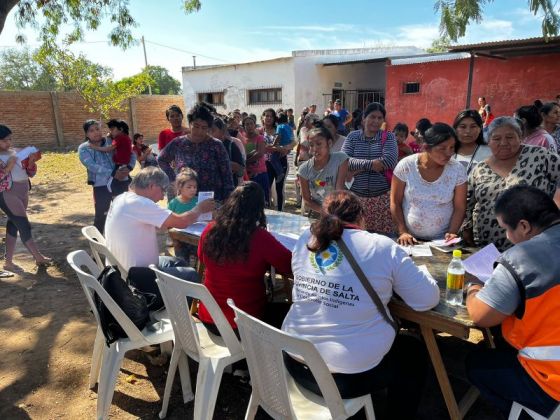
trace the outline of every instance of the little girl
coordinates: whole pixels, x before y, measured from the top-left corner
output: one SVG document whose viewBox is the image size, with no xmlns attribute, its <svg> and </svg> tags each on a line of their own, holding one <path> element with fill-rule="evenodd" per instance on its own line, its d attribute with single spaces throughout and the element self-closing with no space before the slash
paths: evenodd
<svg viewBox="0 0 560 420">
<path fill-rule="evenodd" d="M 191 210 L 197 205 L 198 176 L 196 172 L 190 168 L 184 167 L 176 178 L 176 190 L 178 195 L 168 203 L 168 209 L 177 214 L 181 214 Z M 174 253 L 176 257 L 180 257 L 185 259 L 192 266 L 196 265 L 196 259 L 197 249 L 196 247 L 179 241 L 173 240 Z"/>
<path fill-rule="evenodd" d="M 18 233 L 22 242 L 33 256 L 37 265 L 42 266 L 50 264 L 52 260 L 41 253 L 32 237 L 30 223 L 27 217 L 26 210 L 28 205 L 29 183 L 29 178 L 35 175 L 37 168 L 35 161 L 40 157 L 38 153 L 31 154 L 26 169 L 16 157 L 16 150 L 11 147 L 11 130 L 6 126 L 0 124 L 0 208 L 7 215 L 6 234 L 6 251 L 4 269 L 13 271 L 22 269 L 13 262 L 14 254 Z"/>
</svg>

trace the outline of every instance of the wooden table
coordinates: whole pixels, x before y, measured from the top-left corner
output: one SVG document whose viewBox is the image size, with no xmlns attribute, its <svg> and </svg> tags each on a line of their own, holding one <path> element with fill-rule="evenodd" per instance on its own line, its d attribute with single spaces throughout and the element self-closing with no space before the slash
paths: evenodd
<svg viewBox="0 0 560 420">
<path fill-rule="evenodd" d="M 418 324 L 425 342 L 451 419 L 456 420 L 462 419 L 475 401 L 479 394 L 475 387 L 471 387 L 462 400 L 458 403 L 455 398 L 435 337 L 437 332 L 443 332 L 464 340 L 469 338 L 470 329 L 476 327 L 470 318 L 464 306 L 451 306 L 446 304 L 444 298 L 445 292 L 447 267 L 451 259 L 451 254 L 432 249 L 433 257 L 414 257 L 414 261 L 419 265 L 425 264 L 432 275 L 438 283 L 441 295 L 440 302 L 436 307 L 429 311 L 421 312 L 414 311 L 403 302 L 395 299 L 390 302 L 389 306 L 391 313 L 403 320 L 407 320 Z M 292 249 L 298 236 L 309 227 L 309 220 L 302 216 L 270 210 L 266 210 L 268 229 L 281 242 L 288 248 Z M 170 234 L 174 239 L 197 245 L 202 231 L 207 223 L 198 223 L 186 229 L 171 229 Z M 491 337 L 485 328 L 483 333 L 488 341 L 492 344 Z M 464 254 L 468 254 L 473 250 L 463 249 Z"/>
<path fill-rule="evenodd" d="M 435 338 L 436 332 L 444 332 L 461 339 L 468 340 L 471 328 L 477 328 L 467 313 L 466 307 L 448 305 L 445 301 L 445 293 L 447 268 L 451 258 L 451 254 L 432 249 L 433 257 L 413 257 L 417 265 L 426 265 L 440 288 L 440 303 L 430 311 L 422 312 L 415 311 L 399 300 L 392 300 L 389 305 L 392 314 L 402 319 L 418 323 L 425 341 L 451 420 L 462 419 L 480 394 L 475 387 L 471 387 L 459 403 L 456 400 Z M 481 329 L 489 344 L 493 346 L 492 337 L 487 329 Z M 463 249 L 463 254 L 470 254 L 473 250 Z"/>
</svg>

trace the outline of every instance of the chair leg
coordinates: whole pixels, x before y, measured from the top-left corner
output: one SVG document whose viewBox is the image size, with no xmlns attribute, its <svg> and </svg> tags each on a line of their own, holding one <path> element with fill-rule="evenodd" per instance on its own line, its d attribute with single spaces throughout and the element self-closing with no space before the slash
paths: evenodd
<svg viewBox="0 0 560 420">
<path fill-rule="evenodd" d="M 366 417 L 367 420 L 375 420 L 375 414 L 374 409 L 371 398 L 369 397 L 364 405 L 364 406 Z"/>
<path fill-rule="evenodd" d="M 508 420 L 517 420 L 519 417 L 521 413 L 522 409 L 522 407 L 519 403 L 515 402 L 512 405 L 508 418 Z"/>
<path fill-rule="evenodd" d="M 245 420 L 253 420 L 255 417 L 258 410 L 259 405 L 252 392 L 249 402 L 247 411 L 245 416 Z"/>
<path fill-rule="evenodd" d="M 109 348 L 104 348 L 103 361 L 99 381 L 98 391 L 97 412 L 97 419 L 102 420 L 108 418 L 108 413 L 112 400 L 117 379 L 124 356 L 124 352 L 119 351 L 117 347 L 119 343 L 114 343 Z"/>
<path fill-rule="evenodd" d="M 104 336 L 102 331 L 100 327 L 98 327 L 97 330 L 93 349 L 91 365 L 89 381 L 89 388 L 93 389 L 97 383 L 99 378 L 99 375 L 103 357 Z"/>
<path fill-rule="evenodd" d="M 192 390 L 192 387 L 190 375 L 190 371 L 188 363 L 188 356 L 182 351 L 179 360 L 179 369 L 181 384 L 183 395 L 183 400 L 185 404 L 193 400 L 194 398 L 194 394 Z"/>
<path fill-rule="evenodd" d="M 197 382 L 195 396 L 194 414 L 193 418 L 199 420 L 212 420 L 216 401 L 222 377 L 224 366 L 221 360 L 206 358 L 201 357 L 199 361 L 199 368 L 197 376 Z"/>
<path fill-rule="evenodd" d="M 169 367 L 168 371 L 162 404 L 162 408 L 159 414 L 159 419 L 165 419 L 167 412 L 169 399 L 173 384 L 178 362 L 182 351 L 179 346 L 175 346 L 172 353 Z"/>
</svg>

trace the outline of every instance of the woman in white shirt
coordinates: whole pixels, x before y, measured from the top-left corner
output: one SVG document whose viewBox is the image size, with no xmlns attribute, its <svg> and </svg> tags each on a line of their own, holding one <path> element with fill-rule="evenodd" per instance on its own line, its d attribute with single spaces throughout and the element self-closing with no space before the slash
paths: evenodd
<svg viewBox="0 0 560 420">
<path fill-rule="evenodd" d="M 33 256 L 38 266 L 51 264 L 52 260 L 40 252 L 31 234 L 31 226 L 26 214 L 30 184 L 29 178 L 35 175 L 37 168 L 36 161 L 39 157 L 38 153 L 33 153 L 28 157 L 27 162 L 18 161 L 16 150 L 12 148 L 11 137 L 12 132 L 6 125 L 0 125 L 0 207 L 8 219 L 6 226 L 6 251 L 4 269 L 12 271 L 22 269 L 13 262 L 13 259 L 18 233 L 22 242 Z"/>
<path fill-rule="evenodd" d="M 453 125 L 457 135 L 457 140 L 455 144 L 455 150 L 454 159 L 461 163 L 466 169 L 468 175 L 475 166 L 480 162 L 491 156 L 490 148 L 484 143 L 483 128 L 483 122 L 479 112 L 475 110 L 468 109 L 460 112 L 455 119 Z"/>
<path fill-rule="evenodd" d="M 294 283 L 291 308 L 283 323 L 283 330 L 309 339 L 316 347 L 328 366 L 343 398 L 352 398 L 370 393 L 378 389 L 388 388 L 389 413 L 396 418 L 413 418 L 422 396 L 422 390 L 428 365 L 425 348 L 422 343 L 410 336 L 396 336 L 394 328 L 385 320 L 339 247 L 338 240 L 343 240 L 377 293 L 386 311 L 394 290 L 413 310 L 424 311 L 434 307 L 439 301 L 438 285 L 417 268 L 408 255 L 389 238 L 366 231 L 362 207 L 359 198 L 349 191 L 333 191 L 323 200 L 321 216 L 298 240 L 292 255 L 292 270 L 294 274 Z M 318 387 L 309 371 L 303 363 L 290 356 L 285 356 L 286 368 L 298 383 L 315 393 L 319 393 Z"/>
<path fill-rule="evenodd" d="M 456 237 L 465 217 L 466 206 L 467 176 L 465 167 L 453 158 L 457 136 L 452 127 L 443 123 L 436 123 L 424 134 L 424 152 L 406 157 L 399 162 L 394 170 L 391 188 L 391 213 L 399 234 L 398 241 L 401 245 L 412 245 L 419 239 L 427 240 L 442 239 L 450 240 Z"/>
</svg>

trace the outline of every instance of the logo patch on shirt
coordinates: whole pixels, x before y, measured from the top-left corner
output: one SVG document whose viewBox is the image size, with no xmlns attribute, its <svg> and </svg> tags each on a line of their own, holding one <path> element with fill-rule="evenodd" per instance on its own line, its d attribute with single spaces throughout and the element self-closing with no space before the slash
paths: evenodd
<svg viewBox="0 0 560 420">
<path fill-rule="evenodd" d="M 331 243 L 327 249 L 321 252 L 317 253 L 310 253 L 309 256 L 311 264 L 317 272 L 324 272 L 333 270 L 341 264 L 343 258 L 343 254 L 338 247 L 335 242 L 331 242 Z"/>
</svg>

